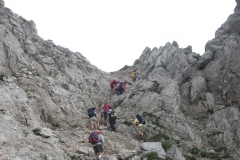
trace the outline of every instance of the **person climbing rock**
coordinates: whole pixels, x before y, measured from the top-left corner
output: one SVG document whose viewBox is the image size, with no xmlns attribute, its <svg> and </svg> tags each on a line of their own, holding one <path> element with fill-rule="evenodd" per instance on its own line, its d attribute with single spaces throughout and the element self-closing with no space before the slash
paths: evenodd
<svg viewBox="0 0 240 160">
<path fill-rule="evenodd" d="M 133 124 L 129 127 L 137 126 L 138 128 L 138 135 L 142 138 L 144 138 L 143 129 L 144 131 L 144 126 L 146 123 L 145 119 L 140 115 L 139 114 L 134 117 L 134 121 Z"/>
<path fill-rule="evenodd" d="M 106 121 L 108 112 L 109 112 L 110 107 L 111 108 L 109 103 L 107 102 L 106 102 L 102 105 L 101 109 L 103 109 L 102 114 L 103 112 L 104 121 Z"/>
<path fill-rule="evenodd" d="M 117 92 L 118 95 L 121 95 L 125 90 L 126 92 L 126 86 L 127 82 L 125 80 L 124 82 L 120 82 L 117 88 L 114 89 L 115 94 Z"/>
<path fill-rule="evenodd" d="M 112 91 L 116 86 L 117 88 L 117 84 L 119 84 L 119 81 L 118 81 L 114 79 L 114 81 L 113 79 L 110 83 L 110 87 Z"/>
<path fill-rule="evenodd" d="M 103 132 L 98 130 L 94 130 L 96 131 L 91 132 L 89 136 L 89 143 L 91 143 L 93 147 L 94 151 L 95 154 L 98 160 L 100 160 L 104 154 L 104 147 L 106 147 L 104 139 Z"/>
<path fill-rule="evenodd" d="M 110 109 L 108 115 L 107 120 L 106 118 L 106 122 L 109 122 L 111 128 L 111 132 L 112 131 L 116 132 L 116 127 L 115 127 L 117 116 L 116 112 Z"/>
<path fill-rule="evenodd" d="M 138 75 L 136 71 L 136 69 L 134 69 L 134 70 L 130 72 L 130 79 L 134 82 L 135 82 Z"/>
<path fill-rule="evenodd" d="M 97 129 L 99 128 L 99 120 L 97 119 L 99 119 L 97 114 L 95 110 L 97 108 L 92 108 L 88 109 L 88 114 L 90 122 L 90 129 L 92 129 L 93 131 L 94 128 Z"/>
</svg>

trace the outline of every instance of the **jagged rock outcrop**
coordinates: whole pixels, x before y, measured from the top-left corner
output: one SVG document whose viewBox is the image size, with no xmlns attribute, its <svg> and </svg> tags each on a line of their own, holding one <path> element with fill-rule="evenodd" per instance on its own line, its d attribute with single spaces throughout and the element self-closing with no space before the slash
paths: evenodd
<svg viewBox="0 0 240 160">
<path fill-rule="evenodd" d="M 34 22 L 25 19 L 4 6 L 4 1 L 0 0 L 0 102 L 0 159 L 62 159 L 91 160 L 95 157 L 92 147 L 88 142 L 89 124 L 86 110 L 91 107 L 96 107 L 100 112 L 100 106 L 106 101 L 110 101 L 112 108 L 118 113 L 117 128 L 117 133 L 109 131 L 106 127 L 102 126 L 107 146 L 104 159 L 128 159 L 135 160 L 157 156 L 157 158 L 178 160 L 191 159 L 222 159 L 226 158 L 239 159 L 240 155 L 240 115 L 239 111 L 240 87 L 239 82 L 240 72 L 239 59 L 240 61 L 239 38 L 240 1 L 236 0 L 237 5 L 234 12 L 220 28 L 216 31 L 215 38 L 206 43 L 205 52 L 202 56 L 192 51 L 192 47 L 180 48 L 176 41 L 151 49 L 146 47 L 140 57 L 134 62 L 133 66 L 125 66 L 117 72 L 105 73 L 90 63 L 82 54 L 57 45 L 51 40 L 44 41 L 37 33 L 37 28 Z M 131 128 L 127 125 L 132 122 L 134 116 L 138 113 L 142 114 L 147 122 L 144 132 L 148 142 L 143 142 L 136 134 L 136 128 Z M 121 95 L 111 94 L 109 84 L 112 79 L 124 80 L 128 81 L 127 90 Z M 139 75 L 135 83 L 129 81 L 129 72 L 136 68 Z"/>
</svg>

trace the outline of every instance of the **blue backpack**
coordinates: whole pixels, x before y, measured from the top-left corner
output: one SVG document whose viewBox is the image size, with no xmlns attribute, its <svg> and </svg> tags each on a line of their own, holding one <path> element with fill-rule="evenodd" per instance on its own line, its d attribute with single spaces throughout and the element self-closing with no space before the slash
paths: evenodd
<svg viewBox="0 0 240 160">
<path fill-rule="evenodd" d="M 139 124 L 146 124 L 146 122 L 144 118 L 140 115 L 136 115 L 137 118 L 139 122 Z"/>
<path fill-rule="evenodd" d="M 123 82 L 120 82 L 118 86 L 119 89 L 122 88 Z"/>
</svg>

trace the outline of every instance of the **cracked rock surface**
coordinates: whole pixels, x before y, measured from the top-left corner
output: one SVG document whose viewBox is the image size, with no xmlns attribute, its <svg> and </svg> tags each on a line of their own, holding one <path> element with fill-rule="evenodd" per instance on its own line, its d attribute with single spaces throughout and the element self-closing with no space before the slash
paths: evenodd
<svg viewBox="0 0 240 160">
<path fill-rule="evenodd" d="M 213 159 L 240 159 L 240 64 L 240 27 L 240 1 L 236 0 L 236 6 L 233 13 L 217 30 L 213 39 L 205 44 L 205 52 L 202 56 L 192 51 L 192 47 L 181 48 L 176 41 L 168 42 L 163 46 L 152 48 L 145 48 L 139 58 L 130 66 L 125 66 L 117 71 L 109 73 L 102 71 L 92 64 L 80 52 L 73 52 L 66 48 L 55 44 L 50 40 L 44 40 L 38 36 L 36 24 L 23 18 L 4 6 L 4 1 L 0 0 L 0 146 L 0 160 L 30 160 L 34 159 L 53 160 L 93 160 L 95 156 L 91 145 L 88 141 L 89 131 L 89 119 L 87 115 L 87 109 L 95 107 L 99 113 L 104 102 L 109 102 L 118 115 L 117 124 L 117 132 L 111 132 L 103 123 L 101 118 L 100 126 L 103 130 L 106 143 L 105 154 L 103 158 L 108 160 L 127 159 L 135 160 L 146 159 L 156 156 L 161 159 L 183 160 L 193 158 L 202 160 Z M 140 139 L 136 134 L 137 128 L 129 128 L 133 121 L 133 117 L 138 113 L 143 115 L 147 123 L 144 130 L 147 139 Z M 121 95 L 111 94 L 109 83 L 113 79 L 127 82 L 127 90 Z M 136 82 L 132 82 L 129 77 L 129 72 L 136 69 L 139 74 Z"/>
</svg>

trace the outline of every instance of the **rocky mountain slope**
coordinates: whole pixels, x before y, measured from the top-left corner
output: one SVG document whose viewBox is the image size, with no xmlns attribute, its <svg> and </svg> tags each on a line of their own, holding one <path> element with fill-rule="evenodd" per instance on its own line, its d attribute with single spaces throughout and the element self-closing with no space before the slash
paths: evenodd
<svg viewBox="0 0 240 160">
<path fill-rule="evenodd" d="M 190 46 L 181 49 L 176 42 L 168 43 L 158 48 L 145 48 L 141 56 L 135 61 L 133 66 L 126 66 L 118 71 L 110 73 L 105 73 L 90 63 L 82 54 L 57 45 L 50 40 L 46 41 L 38 36 L 36 26 L 33 21 L 28 21 L 4 6 L 4 1 L 0 0 L 0 117 L 0 160 L 26 160 L 30 159 L 59 160 L 75 159 L 80 160 L 91 160 L 95 158 L 92 147 L 88 142 L 89 128 L 87 109 L 91 107 L 100 108 L 105 101 L 109 101 L 111 105 L 118 114 L 117 127 L 117 133 L 111 131 L 102 126 L 107 146 L 103 160 L 125 159 L 138 160 L 144 159 L 192 160 L 223 159 L 240 160 L 240 115 L 239 111 L 240 101 L 240 36 L 240 0 L 236 0 L 236 6 L 234 12 L 220 28 L 216 31 L 215 38 L 206 43 L 205 52 L 202 56 L 193 52 Z M 137 137 L 135 130 L 127 126 L 132 122 L 134 117 L 138 112 L 145 117 L 147 122 L 145 132 L 148 138 L 145 142 Z M 125 80 L 129 82 L 126 92 L 118 96 L 110 92 L 109 83 L 112 79 Z M 129 71 L 137 69 L 139 76 L 135 84 L 129 80 Z"/>
</svg>

